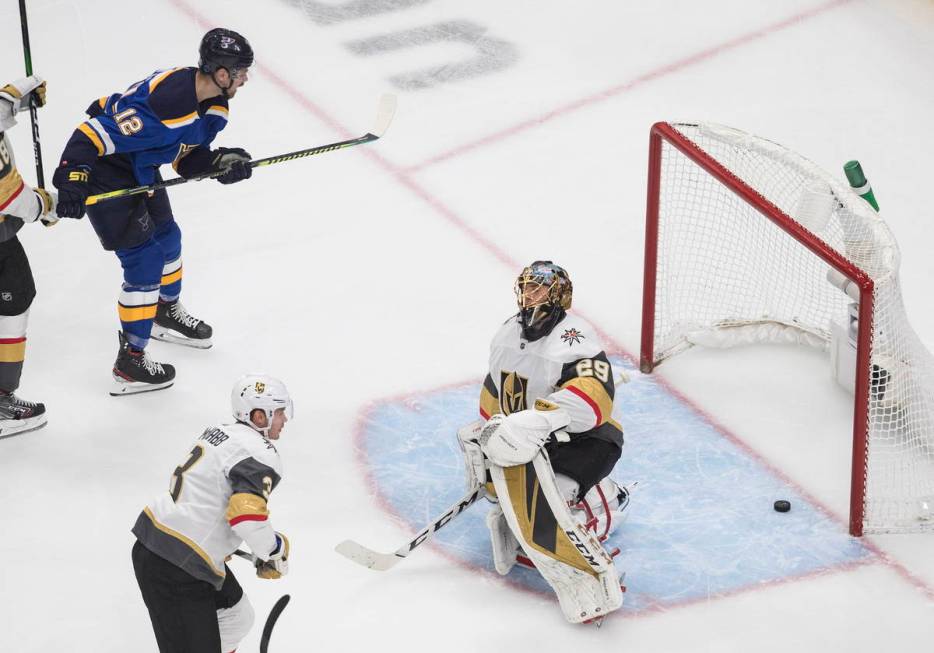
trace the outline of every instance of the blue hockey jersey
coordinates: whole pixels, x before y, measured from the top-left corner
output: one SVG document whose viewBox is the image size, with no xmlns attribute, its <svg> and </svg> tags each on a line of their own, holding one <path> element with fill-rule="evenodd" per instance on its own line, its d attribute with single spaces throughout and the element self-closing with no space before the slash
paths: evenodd
<svg viewBox="0 0 934 653">
<path fill-rule="evenodd" d="M 197 68 L 189 67 L 158 71 L 129 87 L 125 92 L 102 97 L 88 108 L 89 119 L 77 127 L 62 155 L 62 165 L 93 165 L 97 158 L 116 154 L 125 155 L 131 162 L 134 174 L 140 185 L 153 184 L 158 166 L 171 163 L 177 168 L 180 161 L 198 148 L 207 150 L 216 136 L 227 124 L 228 114 L 227 99 L 221 95 L 198 103 L 194 82 Z"/>
</svg>

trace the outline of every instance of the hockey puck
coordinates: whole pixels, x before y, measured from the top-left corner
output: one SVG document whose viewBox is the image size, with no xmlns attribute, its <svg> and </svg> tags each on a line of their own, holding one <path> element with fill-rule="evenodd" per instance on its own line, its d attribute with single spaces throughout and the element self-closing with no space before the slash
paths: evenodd
<svg viewBox="0 0 934 653">
<path fill-rule="evenodd" d="M 775 511 L 784 513 L 790 511 L 791 505 L 789 501 L 785 500 L 776 500 L 773 506 Z"/>
</svg>

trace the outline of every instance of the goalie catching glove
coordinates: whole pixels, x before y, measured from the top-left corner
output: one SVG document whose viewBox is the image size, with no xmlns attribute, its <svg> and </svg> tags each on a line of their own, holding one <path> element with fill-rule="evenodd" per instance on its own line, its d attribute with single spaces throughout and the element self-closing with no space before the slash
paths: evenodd
<svg viewBox="0 0 934 653">
<path fill-rule="evenodd" d="M 270 579 L 278 579 L 288 573 L 289 541 L 283 533 L 275 532 L 276 548 L 271 552 L 265 561 L 258 557 L 255 560 L 256 573 L 259 578 Z"/>
<path fill-rule="evenodd" d="M 525 464 L 532 460 L 547 441 L 551 434 L 567 426 L 570 422 L 570 415 L 566 410 L 551 402 L 543 399 L 537 399 L 533 408 L 513 413 L 507 416 L 495 415 L 488 420 L 481 433 L 479 440 L 482 449 L 491 462 L 503 467 Z"/>
</svg>

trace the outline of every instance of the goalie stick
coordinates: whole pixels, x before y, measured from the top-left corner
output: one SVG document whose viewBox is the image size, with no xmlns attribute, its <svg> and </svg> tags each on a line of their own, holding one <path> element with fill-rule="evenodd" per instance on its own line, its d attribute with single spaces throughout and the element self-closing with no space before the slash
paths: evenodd
<svg viewBox="0 0 934 653">
<path fill-rule="evenodd" d="M 371 131 L 362 136 L 355 138 L 261 159 L 248 162 L 251 168 L 262 167 L 364 144 L 377 140 L 383 135 L 390 125 L 396 109 L 396 96 L 391 94 L 383 94 L 379 101 L 376 120 Z M 189 178 L 179 177 L 149 185 L 116 190 L 89 196 L 86 200 L 86 205 L 93 205 L 107 200 L 141 194 L 194 181 L 213 178 L 224 174 L 227 170 L 219 170 L 208 174 Z"/>
<path fill-rule="evenodd" d="M 483 486 L 475 486 L 468 493 L 422 530 L 411 540 L 392 553 L 382 553 L 374 551 L 352 540 L 345 540 L 335 547 L 336 552 L 353 561 L 370 569 L 381 571 L 389 570 L 406 557 L 417 547 L 431 538 L 434 533 L 443 527 L 472 504 L 484 494 Z"/>
</svg>

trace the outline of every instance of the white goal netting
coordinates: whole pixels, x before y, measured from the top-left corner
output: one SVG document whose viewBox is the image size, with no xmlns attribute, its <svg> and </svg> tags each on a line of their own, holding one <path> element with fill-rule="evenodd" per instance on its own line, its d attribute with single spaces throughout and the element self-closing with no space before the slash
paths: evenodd
<svg viewBox="0 0 934 653">
<path fill-rule="evenodd" d="M 867 391 L 855 396 L 865 407 L 866 425 L 853 425 L 857 440 L 865 437 L 866 457 L 854 470 L 854 486 L 863 492 L 851 508 L 851 531 L 858 522 L 864 532 L 905 532 L 934 529 L 934 360 L 907 322 L 898 283 L 899 249 L 891 232 L 876 212 L 846 184 L 797 154 L 777 144 L 727 127 L 707 124 L 674 124 L 671 137 L 662 139 L 658 200 L 658 226 L 652 362 L 658 363 L 694 345 L 730 346 L 747 342 L 796 342 L 826 349 L 839 359 L 849 346 L 856 357 L 858 291 L 855 283 L 844 293 L 847 280 L 838 273 L 836 285 L 827 279 L 835 253 L 847 261 L 851 278 L 860 271 L 873 282 L 871 337 L 860 340 L 868 349 L 869 365 L 844 376 L 868 375 Z M 731 178 L 721 182 L 701 164 L 712 159 L 778 209 L 770 220 L 761 212 L 762 203 L 738 193 Z M 689 147 L 686 155 L 682 137 L 697 146 L 707 157 Z M 840 325 L 835 343 L 832 325 Z"/>
</svg>

